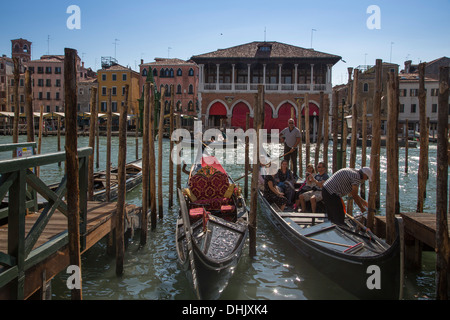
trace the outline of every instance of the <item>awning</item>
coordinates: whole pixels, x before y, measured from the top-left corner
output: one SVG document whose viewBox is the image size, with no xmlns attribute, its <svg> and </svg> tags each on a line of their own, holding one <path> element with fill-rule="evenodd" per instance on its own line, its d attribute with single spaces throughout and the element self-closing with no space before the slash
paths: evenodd
<svg viewBox="0 0 450 320">
<path fill-rule="evenodd" d="M 64 118 L 65 117 L 65 113 L 61 112 L 52 112 L 50 113 L 44 113 L 44 118 L 55 118 L 60 117 Z M 39 115 L 38 116 L 39 118 Z"/>
<path fill-rule="evenodd" d="M 225 106 L 221 103 L 219 102 L 215 102 L 211 107 L 209 111 L 209 115 L 211 116 L 213 115 L 226 116 L 227 114 L 227 110 Z"/>
<path fill-rule="evenodd" d="M 14 112 L 10 112 L 2 111 L 0 112 L 0 116 L 7 117 L 14 117 Z"/>
</svg>

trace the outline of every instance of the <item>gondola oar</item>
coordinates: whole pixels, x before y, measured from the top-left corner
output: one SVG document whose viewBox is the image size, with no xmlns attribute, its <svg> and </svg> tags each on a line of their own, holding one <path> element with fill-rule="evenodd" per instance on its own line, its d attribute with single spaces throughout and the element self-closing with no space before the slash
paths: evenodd
<svg viewBox="0 0 450 320">
<path fill-rule="evenodd" d="M 183 221 L 183 226 L 185 233 L 188 251 L 188 257 L 190 265 L 191 272 L 194 291 L 198 299 L 201 299 L 198 282 L 197 276 L 197 272 L 194 259 L 194 254 L 191 235 L 192 233 L 192 229 L 190 224 L 189 215 L 187 209 L 187 205 L 182 191 L 178 187 L 178 197 L 180 202 L 180 206 L 181 214 Z"/>
<path fill-rule="evenodd" d="M 386 249 L 386 245 L 385 247 L 382 243 L 383 241 L 376 236 L 376 235 L 372 233 L 372 231 L 359 221 L 356 219 L 351 215 L 347 213 L 345 204 L 342 198 L 341 199 L 341 200 L 345 215 L 348 217 L 358 225 L 366 233 L 374 240 L 377 244 Z"/>
</svg>

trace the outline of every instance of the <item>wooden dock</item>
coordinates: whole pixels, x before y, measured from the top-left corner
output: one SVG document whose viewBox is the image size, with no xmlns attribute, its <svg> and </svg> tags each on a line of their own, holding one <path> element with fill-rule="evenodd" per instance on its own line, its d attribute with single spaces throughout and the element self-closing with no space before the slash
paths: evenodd
<svg viewBox="0 0 450 320">
<path fill-rule="evenodd" d="M 43 283 L 49 281 L 56 275 L 67 268 L 69 265 L 68 242 L 67 217 L 57 210 L 52 216 L 44 230 L 35 245 L 26 263 L 29 268 L 25 267 L 25 282 L 24 295 L 26 299 L 30 297 L 42 287 Z M 81 253 L 85 252 L 115 228 L 116 203 L 94 202 L 88 202 L 86 237 L 86 245 Z M 8 236 L 8 225 L 0 226 L 0 252 L 7 252 Z M 25 236 L 27 236 L 41 213 L 33 213 L 26 216 L 25 223 Z M 0 288 L 0 300 L 5 299 L 15 299 L 10 294 L 9 285 Z M 125 210 L 129 213 L 139 210 L 135 205 L 127 205 Z M 61 245 L 48 251 L 49 243 L 54 243 L 56 240 Z M 45 257 L 42 261 L 36 261 L 42 252 L 47 250 Z"/>
<path fill-rule="evenodd" d="M 423 249 L 428 248 L 432 250 L 436 250 L 436 215 L 431 213 L 414 213 L 400 213 L 400 216 L 403 220 L 405 240 L 405 265 L 409 268 L 420 268 Z M 385 236 L 386 221 L 385 216 L 375 216 L 375 220 L 374 233 L 381 237 Z M 450 216 L 447 220 L 450 226 Z"/>
</svg>

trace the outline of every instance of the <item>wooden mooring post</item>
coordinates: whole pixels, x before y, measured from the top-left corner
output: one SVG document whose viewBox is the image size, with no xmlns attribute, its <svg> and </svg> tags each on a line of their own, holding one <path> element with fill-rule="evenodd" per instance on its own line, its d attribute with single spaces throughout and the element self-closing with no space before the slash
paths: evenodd
<svg viewBox="0 0 450 320">
<path fill-rule="evenodd" d="M 156 197 L 156 170 L 155 147 L 155 111 L 155 97 L 156 91 L 153 82 L 150 85 L 150 106 L 149 139 L 149 149 L 150 157 L 149 155 L 150 177 L 150 221 L 152 229 L 156 227 L 157 208 Z"/>
<path fill-rule="evenodd" d="M 378 201 L 379 203 L 380 177 L 380 157 L 381 135 L 381 105 L 382 83 L 382 59 L 376 59 L 375 76 L 375 91 L 373 100 L 372 125 L 371 154 L 371 158 L 372 180 L 369 184 L 369 191 L 367 225 L 369 228 L 373 228 L 374 222 L 374 212 L 379 206 Z"/>
<path fill-rule="evenodd" d="M 125 88 L 124 104 L 121 109 L 119 123 L 119 141 L 118 164 L 118 192 L 116 216 L 115 225 L 116 223 L 116 275 L 123 275 L 124 253 L 125 249 L 124 232 L 125 207 L 126 189 L 126 167 L 127 139 L 127 123 L 128 101 L 129 85 L 126 83 Z"/>
<path fill-rule="evenodd" d="M 245 154 L 244 177 L 244 194 L 246 201 L 248 198 L 248 174 L 250 165 L 249 164 L 249 138 L 246 134 L 245 139 Z M 248 112 L 246 115 L 246 130 L 250 129 L 249 128 L 250 122 L 250 115 Z"/>
<path fill-rule="evenodd" d="M 97 105 L 96 101 L 97 93 L 97 87 L 92 86 L 91 89 L 91 110 L 90 125 L 89 142 L 89 146 L 94 150 L 95 148 L 95 144 L 97 116 Z M 92 201 L 94 193 L 94 183 L 93 179 L 94 173 L 94 153 L 89 156 L 88 177 L 88 199 Z M 58 122 L 58 128 L 60 123 Z M 58 117 L 58 121 L 59 119 L 61 117 Z"/>
<path fill-rule="evenodd" d="M 65 144 L 66 158 L 67 180 L 67 209 L 68 223 L 69 245 L 69 256 L 70 264 L 79 268 L 79 281 L 80 287 L 71 289 L 72 300 L 82 300 L 81 278 L 80 228 L 80 220 L 79 211 L 80 207 L 79 184 L 77 144 L 77 106 L 76 63 L 77 51 L 73 49 L 65 48 L 64 71 L 64 76 L 65 86 L 64 90 L 65 96 L 65 111 L 66 127 Z"/>
<path fill-rule="evenodd" d="M 149 171 L 149 145 L 150 115 L 150 83 L 145 81 L 144 88 L 144 99 L 143 122 L 143 134 L 142 145 L 143 149 L 142 154 L 142 173 L 143 177 L 142 182 L 142 210 L 141 221 L 140 242 L 141 246 L 146 244 L 147 240 L 148 217 L 149 203 L 149 178 L 150 180 Z"/>
<path fill-rule="evenodd" d="M 398 100 L 396 96 L 398 92 L 398 76 L 392 72 L 388 72 L 388 79 L 387 95 L 388 101 L 388 115 L 386 145 L 386 150 L 387 160 L 386 167 L 387 171 L 386 188 L 386 239 L 387 243 L 392 244 L 396 238 L 395 223 L 396 204 L 398 200 L 396 197 L 398 193 L 395 192 L 395 188 L 398 187 L 398 163 L 396 163 L 396 154 L 399 150 L 394 140 L 398 139 L 397 127 L 396 123 L 398 111 Z"/>
<path fill-rule="evenodd" d="M 338 98 L 338 94 L 336 90 L 334 93 L 333 101 L 332 120 L 332 126 L 333 144 L 333 148 L 332 155 L 333 153 L 332 164 L 332 171 L 333 173 L 337 171 L 338 169 L 338 159 L 337 161 L 338 154 L 337 149 L 338 151 L 338 111 L 339 107 Z"/>
<path fill-rule="evenodd" d="M 323 112 L 323 124 L 324 122 L 323 129 L 323 161 L 327 167 L 327 169 L 329 168 L 328 161 L 328 155 L 329 135 L 329 111 L 330 101 L 327 94 L 327 96 L 325 96 L 325 100 Z"/>
<path fill-rule="evenodd" d="M 265 102 L 264 85 L 258 85 L 258 89 L 257 102 L 255 106 L 254 115 L 254 127 L 256 130 L 256 139 L 253 141 L 257 143 L 252 148 L 256 148 L 256 152 L 253 152 L 253 157 L 252 161 L 253 165 L 252 177 L 251 186 L 251 197 L 250 204 L 249 223 L 248 227 L 249 229 L 249 255 L 253 257 L 256 255 L 256 238 L 257 222 L 258 188 L 258 184 L 260 165 L 260 146 L 259 144 L 260 140 L 259 134 L 263 126 L 262 122 L 264 118 L 262 116 Z"/>
<path fill-rule="evenodd" d="M 296 102 L 297 102 L 298 116 L 297 122 L 297 126 L 300 132 L 300 141 L 298 145 L 298 152 L 299 178 L 303 177 L 303 148 L 302 144 L 303 144 L 302 140 L 303 140 L 302 119 L 302 104 L 303 98 L 299 98 Z"/>
<path fill-rule="evenodd" d="M 14 78 L 14 85 L 13 89 L 14 97 L 14 103 L 15 107 L 14 109 L 13 130 L 13 143 L 18 143 L 19 129 L 19 120 L 20 112 L 19 93 L 20 71 L 20 61 L 18 57 L 13 57 L 13 62 L 14 68 L 13 72 Z M 13 157 L 16 157 L 16 150 L 14 150 L 13 153 Z"/>
<path fill-rule="evenodd" d="M 163 137 L 164 115 L 164 111 L 165 105 L 164 107 L 163 99 L 165 92 L 165 87 L 162 87 L 159 102 L 160 113 L 159 115 L 158 138 L 158 215 L 161 220 L 163 217 L 163 189 L 162 178 L 163 174 L 162 170 L 163 152 Z"/>
<path fill-rule="evenodd" d="M 362 112 L 362 125 L 361 138 L 362 142 L 361 153 L 361 167 L 365 167 L 366 165 L 367 141 L 367 99 L 364 99 L 363 103 Z M 366 199 L 366 186 L 365 182 L 363 182 L 360 188 L 360 194 L 363 199 Z"/>
<path fill-rule="evenodd" d="M 427 174 L 428 166 L 428 132 L 427 128 L 426 107 L 425 75 L 425 63 L 420 63 L 419 66 L 419 94 L 418 92 L 420 123 L 420 145 L 418 179 L 418 188 L 417 207 L 416 212 L 423 212 L 425 197 L 427 180 L 428 180 Z"/>
<path fill-rule="evenodd" d="M 108 90 L 107 123 L 107 134 L 106 157 L 106 201 L 110 203 L 111 197 L 111 142 L 112 120 L 112 90 L 110 87 Z"/>
<path fill-rule="evenodd" d="M 353 89 L 352 96 L 351 112 L 352 116 L 351 141 L 351 147 L 349 167 L 354 169 L 356 164 L 357 142 L 358 120 L 357 104 L 358 98 L 358 91 L 359 85 L 358 87 L 359 70 L 354 68 L 354 72 L 352 88 Z M 347 213 L 353 216 L 353 199 L 349 199 L 347 203 Z"/>
<path fill-rule="evenodd" d="M 34 135 L 35 137 L 34 128 L 34 119 L 32 103 L 32 86 L 31 73 L 28 69 L 25 73 L 25 92 L 26 100 L 25 98 L 26 104 L 25 109 L 26 113 L 27 125 L 27 141 L 30 142 L 34 142 L 35 140 Z"/>
<path fill-rule="evenodd" d="M 405 142 L 405 168 L 404 172 L 407 173 L 408 173 L 408 163 L 409 155 L 408 157 L 409 145 L 409 136 L 408 123 L 408 119 L 406 119 L 405 122 L 406 139 Z"/>
<path fill-rule="evenodd" d="M 320 107 L 319 113 L 319 117 L 317 129 L 317 137 L 316 142 L 314 160 L 315 158 L 315 168 L 317 168 L 319 161 L 320 148 L 322 139 L 323 120 L 324 116 L 324 93 L 322 90 L 320 93 L 319 103 Z"/>
<path fill-rule="evenodd" d="M 309 95 L 307 92 L 305 95 L 305 108 L 304 106 L 305 112 L 305 140 L 306 156 L 305 163 L 308 164 L 310 163 L 310 131 L 309 112 Z"/>
<path fill-rule="evenodd" d="M 176 188 L 181 190 L 181 164 L 179 160 L 176 167 Z M 181 113 L 180 110 L 177 114 L 176 121 L 176 126 L 177 130 L 181 129 Z M 180 142 L 177 143 L 181 143 L 181 140 Z"/>
<path fill-rule="evenodd" d="M 175 98 L 174 85 L 171 85 L 171 93 L 170 108 L 169 115 L 170 113 L 169 119 L 170 123 L 169 124 L 169 137 L 170 141 L 169 154 L 169 194 L 168 207 L 171 208 L 173 207 L 173 194 L 174 190 L 173 186 L 174 182 L 173 178 L 174 172 L 174 167 L 171 155 L 174 147 L 174 141 L 172 141 L 171 136 L 174 130 L 174 110 Z"/>
<path fill-rule="evenodd" d="M 450 248 L 449 231 L 447 219 L 448 183 L 448 166 L 449 162 L 448 155 L 448 134 L 449 129 L 448 124 L 449 78 L 449 67 L 440 67 L 439 78 L 438 116 L 438 126 L 437 159 L 436 204 L 436 251 L 437 255 L 436 264 L 436 295 L 437 299 L 447 300 L 449 291 L 450 257 Z"/>
</svg>

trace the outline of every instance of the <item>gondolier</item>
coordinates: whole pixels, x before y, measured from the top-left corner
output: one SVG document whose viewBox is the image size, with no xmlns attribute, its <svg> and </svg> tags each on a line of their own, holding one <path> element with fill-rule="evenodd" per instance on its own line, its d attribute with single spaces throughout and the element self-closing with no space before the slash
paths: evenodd
<svg viewBox="0 0 450 320">
<path fill-rule="evenodd" d="M 358 170 L 351 168 L 344 168 L 339 170 L 330 177 L 323 185 L 322 192 L 323 202 L 324 202 L 329 220 L 337 224 L 344 224 L 345 213 L 341 197 L 351 194 L 355 202 L 360 208 L 362 212 L 365 212 L 368 205 L 367 202 L 358 195 L 359 185 L 363 183 L 366 180 L 371 181 L 372 175 L 372 170 L 368 167 L 364 167 Z"/>
<path fill-rule="evenodd" d="M 284 159 L 288 161 L 292 160 L 293 168 L 293 173 L 296 178 L 297 176 L 297 160 L 298 154 L 297 147 L 301 140 L 301 134 L 299 129 L 295 126 L 295 122 L 292 118 L 288 120 L 288 127 L 287 127 L 281 131 L 280 136 L 281 142 L 284 142 L 284 155 L 285 153 Z"/>
</svg>

